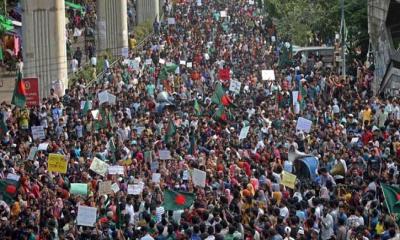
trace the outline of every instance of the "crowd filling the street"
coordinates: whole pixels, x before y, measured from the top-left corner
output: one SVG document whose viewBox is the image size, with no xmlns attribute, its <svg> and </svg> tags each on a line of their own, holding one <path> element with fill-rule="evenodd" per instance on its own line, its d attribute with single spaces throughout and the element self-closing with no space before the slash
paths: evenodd
<svg viewBox="0 0 400 240">
<path fill-rule="evenodd" d="M 373 69 L 357 60 L 348 63 L 346 74 L 338 71 L 338 67 L 324 62 L 322 56 L 291 54 L 289 40 L 280 39 L 272 21 L 268 21 L 252 1 L 200 0 L 165 4 L 163 16 L 153 24 L 154 31 L 140 46 L 132 47 L 127 56 L 112 63 L 106 58 L 102 76 L 94 81 L 79 79 L 60 96 L 51 88 L 49 97 L 42 98 L 38 107 L 26 107 L 23 85 L 17 87 L 11 104 L 1 103 L 0 128 L 0 239 L 55 240 L 101 239 L 182 240 L 279 240 L 302 239 L 322 240 L 379 239 L 383 240 L 398 239 L 400 216 L 400 98 L 383 98 L 372 93 Z M 75 63 L 74 71 L 81 66 L 82 52 Z M 92 59 L 96 48 L 90 45 L 91 50 L 85 55 Z"/>
</svg>

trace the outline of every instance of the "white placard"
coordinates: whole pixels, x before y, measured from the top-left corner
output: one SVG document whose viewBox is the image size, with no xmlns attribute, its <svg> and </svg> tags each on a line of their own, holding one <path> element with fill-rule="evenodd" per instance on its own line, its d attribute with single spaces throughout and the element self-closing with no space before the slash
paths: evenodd
<svg viewBox="0 0 400 240">
<path fill-rule="evenodd" d="M 220 11 L 220 17 L 222 18 L 227 17 L 227 12 L 225 11 Z"/>
<path fill-rule="evenodd" d="M 249 0 L 249 5 L 254 5 L 254 0 Z"/>
<path fill-rule="evenodd" d="M 128 62 L 128 66 L 132 69 L 136 71 L 139 71 L 140 67 L 140 61 L 134 60 L 129 60 Z"/>
<path fill-rule="evenodd" d="M 239 140 L 244 139 L 247 137 L 250 127 L 251 126 L 245 126 L 247 127 L 243 127 L 240 132 L 239 139 Z"/>
<path fill-rule="evenodd" d="M 32 137 L 34 140 L 38 140 L 37 139 L 41 140 L 45 139 L 45 131 L 43 126 L 33 126 L 31 127 Z"/>
<path fill-rule="evenodd" d="M 192 68 L 193 65 L 192 62 L 187 62 L 186 64 L 187 68 Z"/>
<path fill-rule="evenodd" d="M 109 165 L 103 161 L 95 157 L 94 158 L 91 164 L 90 169 L 91 170 L 98 174 L 102 176 L 106 176 L 105 175 L 109 167 Z"/>
<path fill-rule="evenodd" d="M 176 23 L 176 22 L 175 18 L 168 18 L 167 21 L 168 21 L 168 25 L 175 25 Z"/>
<path fill-rule="evenodd" d="M 180 60 L 180 65 L 186 65 L 186 61 L 182 60 Z"/>
<path fill-rule="evenodd" d="M 309 120 L 301 117 L 299 117 L 297 121 L 296 130 L 302 131 L 306 133 L 309 133 L 311 129 L 312 123 L 313 122 Z"/>
<path fill-rule="evenodd" d="M 197 6 L 202 6 L 202 0 L 197 0 Z"/>
<path fill-rule="evenodd" d="M 108 93 L 108 103 L 111 105 L 115 105 L 116 103 L 116 96 L 112 94 Z"/>
<path fill-rule="evenodd" d="M 28 157 L 28 160 L 34 160 L 37 150 L 38 152 L 38 147 L 31 147 Z"/>
<path fill-rule="evenodd" d="M 168 150 L 160 150 L 159 153 L 159 159 L 162 160 L 167 160 L 171 159 L 171 152 Z"/>
<path fill-rule="evenodd" d="M 115 165 L 113 166 L 109 166 L 108 169 L 108 174 L 112 175 L 123 174 L 124 174 L 124 168 L 123 166 Z"/>
<path fill-rule="evenodd" d="M 160 183 L 161 175 L 160 173 L 152 173 L 152 182 L 156 183 Z"/>
<path fill-rule="evenodd" d="M 78 208 L 77 221 L 77 225 L 93 227 L 96 222 L 97 212 L 97 208 L 95 207 L 90 207 L 79 205 Z"/>
<path fill-rule="evenodd" d="M 262 70 L 262 80 L 265 81 L 274 81 L 275 79 L 275 75 L 274 70 Z"/>
<path fill-rule="evenodd" d="M 198 169 L 194 169 L 192 173 L 192 179 L 194 186 L 196 186 L 205 187 L 206 181 L 206 172 Z"/>
<path fill-rule="evenodd" d="M 160 64 L 165 64 L 166 62 L 164 59 L 160 58 L 159 61 Z"/>
<path fill-rule="evenodd" d="M 11 173 L 8 173 L 7 175 L 7 179 L 12 180 L 18 182 L 20 178 L 20 175 L 15 174 Z"/>
<path fill-rule="evenodd" d="M 151 65 L 152 63 L 152 59 L 146 59 L 145 62 L 146 65 Z"/>
<path fill-rule="evenodd" d="M 81 35 L 83 30 L 81 30 L 77 28 L 75 28 L 74 31 L 73 36 L 76 37 L 80 37 Z"/>
<path fill-rule="evenodd" d="M 140 195 L 143 190 L 143 188 L 141 184 L 128 184 L 128 194 L 133 195 Z"/>
<path fill-rule="evenodd" d="M 355 137 L 351 139 L 351 144 L 355 144 L 358 143 L 359 139 L 358 137 Z"/>
<path fill-rule="evenodd" d="M 108 91 L 103 91 L 98 94 L 99 103 L 100 105 L 104 103 L 108 102 L 108 95 L 109 97 Z"/>
<path fill-rule="evenodd" d="M 99 112 L 98 108 L 97 110 L 92 110 L 91 113 L 94 120 L 98 120 Z"/>
<path fill-rule="evenodd" d="M 117 183 L 113 183 L 111 186 L 111 190 L 112 189 L 114 193 L 117 193 L 120 189 L 119 185 Z"/>
<path fill-rule="evenodd" d="M 271 36 L 271 42 L 275 42 L 276 41 L 276 37 L 275 36 Z"/>
<path fill-rule="evenodd" d="M 235 93 L 236 94 L 240 94 L 241 84 L 241 82 L 235 80 L 231 80 L 230 82 L 229 91 L 231 91 Z"/>
<path fill-rule="evenodd" d="M 190 175 L 188 170 L 185 170 L 183 171 L 182 180 L 189 180 L 189 177 Z"/>
<path fill-rule="evenodd" d="M 49 143 L 46 142 L 44 143 L 39 144 L 38 149 L 36 150 L 41 151 L 47 151 L 47 150 Z"/>
<path fill-rule="evenodd" d="M 208 53 L 205 53 L 204 56 L 205 59 L 208 60 L 210 59 L 210 57 Z"/>
<path fill-rule="evenodd" d="M 299 92 L 297 91 L 292 91 L 292 102 L 293 106 L 297 106 L 295 105 L 298 104 L 298 96 Z"/>
<path fill-rule="evenodd" d="M 140 63 L 141 61 L 141 57 L 138 57 L 134 58 L 134 60 Z"/>
</svg>

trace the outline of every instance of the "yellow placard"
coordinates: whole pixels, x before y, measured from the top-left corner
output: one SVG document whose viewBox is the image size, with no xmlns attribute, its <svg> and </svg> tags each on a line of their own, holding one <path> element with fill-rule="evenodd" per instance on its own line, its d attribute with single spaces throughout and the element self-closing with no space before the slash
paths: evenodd
<svg viewBox="0 0 400 240">
<path fill-rule="evenodd" d="M 282 173 L 282 179 L 281 184 L 292 189 L 296 188 L 295 187 L 295 183 L 296 183 L 297 176 L 288 172 L 284 171 Z"/>
<path fill-rule="evenodd" d="M 64 155 L 58 154 L 49 154 L 48 161 L 48 171 L 52 172 L 65 173 L 67 172 L 67 162 L 64 158 Z"/>
</svg>

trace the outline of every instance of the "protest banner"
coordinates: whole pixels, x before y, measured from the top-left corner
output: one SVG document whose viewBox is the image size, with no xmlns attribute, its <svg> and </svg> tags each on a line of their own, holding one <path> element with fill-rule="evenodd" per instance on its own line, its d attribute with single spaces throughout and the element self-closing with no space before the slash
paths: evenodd
<svg viewBox="0 0 400 240">
<path fill-rule="evenodd" d="M 175 18 L 169 18 L 167 19 L 168 25 L 175 25 L 176 23 L 176 22 Z"/>
<path fill-rule="evenodd" d="M 153 59 L 146 59 L 145 61 L 145 65 L 151 65 L 153 61 L 151 60 Z"/>
<path fill-rule="evenodd" d="M 39 85 L 38 78 L 34 77 L 29 77 L 31 78 L 25 78 L 24 77 L 23 82 L 25 86 L 26 95 L 26 103 L 27 107 L 32 107 L 39 106 L 40 99 L 39 98 Z"/>
<path fill-rule="evenodd" d="M 91 164 L 90 169 L 91 170 L 98 174 L 102 176 L 105 176 L 106 172 L 107 172 L 109 165 L 103 161 L 95 157 L 94 158 Z"/>
<path fill-rule="evenodd" d="M 274 70 L 262 70 L 262 80 L 265 81 L 274 81 L 275 79 L 275 75 Z"/>
<path fill-rule="evenodd" d="M 313 122 L 309 120 L 301 117 L 299 117 L 297 121 L 296 130 L 302 131 L 306 133 L 309 133 L 311 129 L 312 123 Z"/>
<path fill-rule="evenodd" d="M 159 159 L 162 160 L 167 160 L 171 159 L 171 152 L 168 150 L 160 150 L 159 153 Z"/>
<path fill-rule="evenodd" d="M 156 183 L 160 183 L 161 175 L 160 173 L 152 173 L 152 182 Z"/>
<path fill-rule="evenodd" d="M 117 184 L 119 183 L 113 183 L 111 186 L 112 191 L 115 193 L 117 193 L 120 189 L 119 185 Z"/>
<path fill-rule="evenodd" d="M 128 194 L 133 195 L 140 195 L 143 190 L 143 187 L 139 184 L 128 184 Z"/>
<path fill-rule="evenodd" d="M 46 138 L 45 131 L 45 130 L 43 126 L 32 126 L 31 129 L 32 136 L 33 140 L 38 140 L 36 139 L 43 140 Z"/>
<path fill-rule="evenodd" d="M 206 184 L 206 172 L 198 169 L 194 169 L 192 173 L 192 179 L 194 186 L 199 186 L 204 188 Z"/>
<path fill-rule="evenodd" d="M 281 184 L 292 189 L 296 188 L 295 187 L 296 179 L 297 179 L 296 175 L 290 173 L 285 171 L 283 171 L 282 174 L 282 179 Z"/>
<path fill-rule="evenodd" d="M 38 147 L 31 147 L 29 154 L 27 159 L 30 160 L 34 160 L 36 154 L 38 150 Z"/>
<path fill-rule="evenodd" d="M 64 158 L 64 155 L 58 154 L 49 154 L 48 161 L 48 169 L 46 169 L 50 172 L 66 173 L 67 171 L 67 167 L 68 163 L 67 162 Z"/>
<path fill-rule="evenodd" d="M 231 91 L 238 95 L 240 94 L 241 86 L 241 82 L 240 82 L 236 80 L 231 80 L 230 82 L 229 91 Z"/>
<path fill-rule="evenodd" d="M 108 169 L 108 174 L 112 175 L 116 175 L 120 174 L 123 175 L 124 173 L 124 168 L 123 166 L 115 165 L 113 166 L 109 166 Z"/>
<path fill-rule="evenodd" d="M 97 214 L 97 208 L 95 207 L 90 207 L 79 205 L 78 208 L 77 221 L 77 225 L 92 227 L 93 227 L 96 222 Z"/>
<path fill-rule="evenodd" d="M 70 189 L 70 193 L 76 195 L 87 196 L 88 192 L 88 185 L 85 183 L 71 183 Z"/>
<path fill-rule="evenodd" d="M 47 151 L 47 149 L 49 145 L 49 143 L 45 142 L 44 143 L 40 143 L 37 150 L 40 151 Z"/>
<path fill-rule="evenodd" d="M 250 128 L 250 126 L 245 126 L 247 127 L 243 127 L 240 132 L 239 139 L 240 140 L 244 139 L 246 138 Z"/>
<path fill-rule="evenodd" d="M 99 194 L 101 195 L 105 195 L 113 193 L 111 181 L 101 181 L 103 182 L 99 182 Z"/>
<path fill-rule="evenodd" d="M 186 65 L 186 61 L 182 60 L 180 60 L 180 65 Z"/>
</svg>

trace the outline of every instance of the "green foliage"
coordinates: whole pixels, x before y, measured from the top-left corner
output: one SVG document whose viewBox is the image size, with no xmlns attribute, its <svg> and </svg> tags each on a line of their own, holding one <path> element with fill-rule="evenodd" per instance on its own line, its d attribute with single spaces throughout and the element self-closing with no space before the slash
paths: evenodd
<svg viewBox="0 0 400 240">
<path fill-rule="evenodd" d="M 153 21 L 150 19 L 134 27 L 134 30 L 133 30 L 135 38 L 137 41 L 137 43 L 139 43 L 143 41 L 148 35 L 152 33 L 153 29 Z"/>
<path fill-rule="evenodd" d="M 265 0 L 265 4 L 266 10 L 272 18 L 276 19 L 275 23 L 280 37 L 286 40 L 291 40 L 294 45 L 308 45 L 310 37 L 316 34 L 323 40 L 333 39 L 335 33 L 340 31 L 341 8 L 340 4 L 340 0 L 277 0 Z M 345 0 L 345 13 L 346 23 L 348 30 L 348 40 L 352 47 L 362 45 L 368 41 L 367 5 L 365 0 Z"/>
</svg>

